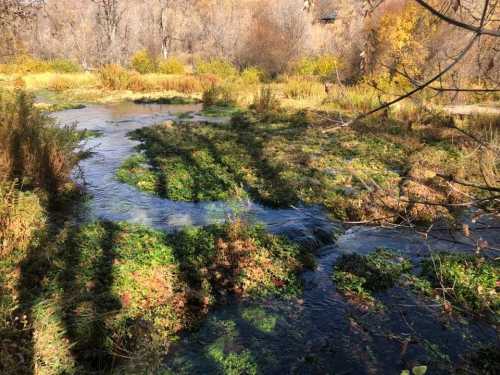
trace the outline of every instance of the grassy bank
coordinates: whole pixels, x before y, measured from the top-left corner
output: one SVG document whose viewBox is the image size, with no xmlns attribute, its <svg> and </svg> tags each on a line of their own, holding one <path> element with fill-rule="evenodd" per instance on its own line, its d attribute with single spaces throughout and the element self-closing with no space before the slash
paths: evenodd
<svg viewBox="0 0 500 375">
<path fill-rule="evenodd" d="M 76 132 L 74 127 L 56 126 L 53 121 L 33 105 L 32 97 L 21 92 L 2 94 L 0 110 L 0 171 L 0 345 L 0 372 L 5 374 L 117 373 L 142 373 L 155 370 L 165 352 L 181 331 L 195 326 L 214 305 L 224 303 L 233 298 L 259 298 L 271 295 L 291 296 L 301 290 L 298 274 L 312 260 L 301 249 L 283 238 L 268 234 L 262 227 L 250 226 L 240 221 L 203 228 L 191 228 L 172 234 L 123 223 L 98 222 L 80 227 L 75 226 L 71 212 L 78 210 L 78 195 L 69 178 L 71 171 L 82 155 L 77 149 L 81 140 L 94 134 Z"/>
<path fill-rule="evenodd" d="M 260 297 L 272 294 L 289 295 L 296 293 L 301 287 L 296 273 L 301 270 L 306 255 L 298 248 L 284 239 L 267 234 L 262 228 L 248 226 L 240 222 L 197 229 L 187 229 L 175 234 L 167 234 L 144 227 L 117 223 L 98 222 L 79 228 L 69 227 L 61 230 L 42 245 L 3 269 L 14 273 L 20 268 L 18 280 L 11 279 L 10 301 L 3 300 L 2 316 L 13 325 L 2 327 L 2 344 L 1 348 L 3 373 L 22 373 L 32 367 L 38 374 L 112 372 L 141 373 L 154 370 L 159 365 L 162 355 L 182 330 L 193 326 L 203 318 L 212 306 L 225 302 L 231 297 Z M 24 347 L 22 352 L 9 346 L 12 341 Z M 22 333 L 28 337 L 21 341 Z M 24 359 L 18 363 L 19 354 Z"/>
</svg>

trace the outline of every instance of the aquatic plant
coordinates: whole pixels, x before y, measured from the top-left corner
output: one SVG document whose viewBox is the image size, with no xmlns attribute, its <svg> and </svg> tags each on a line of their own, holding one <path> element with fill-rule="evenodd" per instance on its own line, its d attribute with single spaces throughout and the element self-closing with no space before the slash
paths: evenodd
<svg viewBox="0 0 500 375">
<path fill-rule="evenodd" d="M 374 253 L 364 256 L 357 254 L 342 255 L 335 265 L 333 276 L 337 289 L 345 294 L 367 300 L 372 300 L 372 293 L 385 290 L 394 286 L 404 272 L 408 272 L 412 267 L 410 262 L 403 257 L 392 251 L 384 249 L 377 249 Z"/>
<path fill-rule="evenodd" d="M 135 186 L 143 191 L 150 192 L 155 192 L 159 183 L 157 175 L 147 166 L 147 160 L 143 154 L 136 154 L 129 157 L 120 167 L 116 172 L 116 176 L 119 181 Z"/>
<path fill-rule="evenodd" d="M 464 254 L 438 253 L 422 263 L 422 276 L 426 279 L 430 281 L 434 294 L 440 297 L 445 301 L 449 301 L 458 308 L 478 313 L 498 314 L 500 310 L 500 297 L 497 291 L 500 274 L 500 267 L 497 261 L 491 261 L 481 257 Z"/>
</svg>

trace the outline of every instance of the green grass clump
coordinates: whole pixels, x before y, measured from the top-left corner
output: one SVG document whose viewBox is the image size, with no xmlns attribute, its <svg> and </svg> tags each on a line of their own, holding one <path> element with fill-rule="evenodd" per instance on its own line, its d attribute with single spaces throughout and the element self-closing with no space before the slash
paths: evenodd
<svg viewBox="0 0 500 375">
<path fill-rule="evenodd" d="M 174 96 L 170 97 L 144 97 L 132 100 L 135 104 L 156 104 L 175 105 L 196 104 L 200 103 L 200 100 L 195 98 L 178 96 Z"/>
<path fill-rule="evenodd" d="M 135 154 L 128 158 L 116 172 L 117 179 L 122 182 L 135 186 L 143 191 L 154 193 L 157 189 L 158 183 L 158 177 L 147 165 L 147 160 L 145 156 L 141 154 Z"/>
<path fill-rule="evenodd" d="M 333 278 L 336 283 L 337 289 L 346 294 L 368 300 L 372 300 L 372 292 L 382 291 L 395 286 L 401 275 L 411 269 L 411 265 L 409 261 L 393 252 L 385 249 L 380 249 L 369 255 L 363 256 L 356 254 L 342 255 L 334 269 Z"/>
<path fill-rule="evenodd" d="M 491 261 L 477 256 L 462 254 L 440 253 L 423 262 L 422 267 L 422 276 L 430 282 L 435 294 L 442 297 L 458 307 L 477 313 L 489 313 L 498 314 L 500 311 L 500 297 L 497 291 L 498 286 L 497 284 L 500 277 L 500 267 L 498 261 Z"/>
</svg>

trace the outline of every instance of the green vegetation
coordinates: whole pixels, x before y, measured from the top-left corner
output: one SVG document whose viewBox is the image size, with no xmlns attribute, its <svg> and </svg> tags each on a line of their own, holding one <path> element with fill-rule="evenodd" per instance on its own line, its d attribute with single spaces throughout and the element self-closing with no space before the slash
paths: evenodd
<svg viewBox="0 0 500 375">
<path fill-rule="evenodd" d="M 297 61 L 294 65 L 292 69 L 292 74 L 300 76 L 317 76 L 322 79 L 326 79 L 335 80 L 335 74 L 341 69 L 342 65 L 339 61 L 338 58 L 333 55 L 320 55 L 322 56 L 310 57 L 305 57 Z"/>
<path fill-rule="evenodd" d="M 500 265 L 498 261 L 492 261 L 477 256 L 462 254 L 439 253 L 422 263 L 422 276 L 430 282 L 432 293 L 440 297 L 445 301 L 449 300 L 452 304 L 458 308 L 477 313 L 483 313 L 494 316 L 500 314 L 500 297 L 497 291 L 500 274 Z"/>
<path fill-rule="evenodd" d="M 179 75 L 184 74 L 186 70 L 184 65 L 178 58 L 174 57 L 170 57 L 165 59 L 160 59 L 157 64 L 158 64 L 158 73 L 167 74 L 174 74 Z"/>
<path fill-rule="evenodd" d="M 256 328 L 261 331 L 265 333 L 269 333 L 274 331 L 278 318 L 276 315 L 266 313 L 265 310 L 259 307 L 249 307 L 244 309 L 241 313 L 242 318 L 252 324 Z"/>
<path fill-rule="evenodd" d="M 456 138 L 453 145 L 444 140 L 439 129 L 422 126 L 410 134 L 404 134 L 405 124 L 393 120 L 390 128 L 381 129 L 378 120 L 371 124 L 361 124 L 324 136 L 320 114 L 307 111 L 292 111 L 280 109 L 272 92 L 263 89 L 253 104 L 254 111 L 245 111 L 224 107 L 234 111 L 231 124 L 178 124 L 160 125 L 134 132 L 132 137 L 142 142 L 141 146 L 158 181 L 156 192 L 161 196 L 175 200 L 225 200 L 248 196 L 257 201 L 273 206 L 287 207 L 300 202 L 323 205 L 337 218 L 359 220 L 397 217 L 398 213 L 409 213 L 414 219 L 426 222 L 440 216 L 449 217 L 450 213 L 443 207 L 411 204 L 411 199 L 420 200 L 448 201 L 459 198 L 455 190 L 451 191 L 445 182 L 435 178 L 433 170 L 448 172 L 462 168 L 470 161 L 463 159 Z M 217 106 L 205 109 L 222 116 Z M 434 189 L 427 188 L 423 186 L 436 184 Z M 407 182 L 408 174 L 415 177 Z"/>
<path fill-rule="evenodd" d="M 4 64 L 0 64 L 0 73 L 7 74 L 17 74 L 40 73 L 52 72 L 55 73 L 79 73 L 82 69 L 78 64 L 71 60 L 63 59 L 41 60 L 28 55 L 20 55 L 15 57 L 9 62 Z"/>
<path fill-rule="evenodd" d="M 379 249 L 374 253 L 364 256 L 356 254 L 342 255 L 334 267 L 333 276 L 337 289 L 351 298 L 356 298 L 362 301 L 371 303 L 375 302 L 373 294 L 396 286 L 405 287 L 410 287 L 415 291 L 426 296 L 435 297 L 442 303 L 444 311 L 449 313 L 454 309 L 460 312 L 464 312 L 480 314 L 495 320 L 500 310 L 500 298 L 497 291 L 500 272 L 498 261 L 490 260 L 474 255 L 459 253 L 436 253 L 420 262 L 417 267 L 413 267 L 410 261 L 394 252 L 383 249 Z M 415 274 L 411 269 L 421 269 L 420 275 Z"/>
<path fill-rule="evenodd" d="M 69 110 L 74 109 L 82 109 L 86 107 L 86 106 L 82 104 L 70 103 L 62 103 L 50 104 L 42 103 L 38 103 L 34 105 L 42 111 L 47 112 L 57 112 Z"/>
<path fill-rule="evenodd" d="M 222 107 L 226 107 L 234 105 L 236 101 L 234 97 L 234 93 L 231 92 L 229 87 L 223 86 L 216 86 L 214 85 L 209 88 L 203 92 L 202 101 L 205 108 L 215 106 Z"/>
<path fill-rule="evenodd" d="M 246 226 L 242 221 L 203 228 L 191 228 L 172 234 L 123 223 L 96 222 L 79 228 L 69 228 L 61 231 L 56 239 L 42 245 L 34 254 L 22 259 L 22 289 L 17 292 L 14 274 L 6 274 L 5 286 L 13 287 L 12 294 L 2 295 L 2 317 L 17 303 L 12 297 L 21 295 L 18 315 L 28 314 L 24 329 L 32 332 L 37 341 L 35 346 L 26 346 L 25 359 L 36 358 L 39 366 L 52 366 L 48 373 L 75 371 L 86 373 L 94 371 L 106 372 L 121 367 L 125 371 L 152 370 L 158 365 L 163 351 L 180 331 L 198 322 L 214 304 L 224 302 L 227 293 L 242 297 L 256 297 L 274 294 L 294 294 L 301 288 L 297 274 L 301 267 L 302 251 L 283 238 L 267 234 L 263 228 Z M 216 342 L 207 354 L 228 372 L 251 366 L 245 353 L 227 355 L 219 348 L 224 342 Z M 25 331 L 17 331 L 16 326 L 1 326 L 2 337 L 18 337 Z M 2 360 L 19 369 L 7 346 L 0 346 Z M 263 329 L 270 329 L 274 322 L 270 319 L 260 323 Z M 254 319 L 260 314 L 249 310 L 248 319 Z M 10 269 L 15 270 L 14 258 L 9 257 Z"/>
<path fill-rule="evenodd" d="M 143 97 L 133 100 L 134 103 L 139 104 L 156 104 L 175 105 L 196 104 L 200 103 L 200 100 L 190 97 L 174 96 L 172 97 Z"/>
<path fill-rule="evenodd" d="M 157 175 L 147 166 L 147 160 L 145 156 L 141 154 L 135 154 L 128 158 L 117 171 L 116 176 L 119 181 L 135 186 L 141 190 L 144 191 L 153 193 L 157 191 L 158 181 Z"/>
<path fill-rule="evenodd" d="M 142 74 L 150 73 L 154 73 L 156 69 L 156 65 L 154 60 L 151 56 L 147 50 L 142 50 L 137 52 L 132 56 L 131 63 L 131 67 L 138 72 Z"/>
<path fill-rule="evenodd" d="M 236 351 L 231 348 L 233 342 L 237 336 L 237 332 L 234 322 L 228 321 L 219 323 L 220 334 L 220 338 L 206 348 L 206 356 L 215 362 L 220 372 L 225 375 L 238 375 L 242 374 L 255 375 L 258 373 L 258 369 L 250 351 L 246 350 Z"/>
<path fill-rule="evenodd" d="M 338 290 L 350 297 L 355 297 L 370 302 L 374 299 L 371 293 L 385 290 L 394 287 L 396 283 L 404 273 L 408 272 L 412 268 L 411 264 L 408 260 L 394 252 L 384 249 L 378 249 L 377 251 L 366 256 L 362 256 L 357 254 L 342 255 L 336 264 L 333 275 Z"/>
<path fill-rule="evenodd" d="M 223 78 L 235 76 L 239 73 L 233 64 L 227 60 L 214 58 L 209 60 L 198 60 L 195 65 L 195 72 L 198 74 L 211 74 Z"/>
</svg>

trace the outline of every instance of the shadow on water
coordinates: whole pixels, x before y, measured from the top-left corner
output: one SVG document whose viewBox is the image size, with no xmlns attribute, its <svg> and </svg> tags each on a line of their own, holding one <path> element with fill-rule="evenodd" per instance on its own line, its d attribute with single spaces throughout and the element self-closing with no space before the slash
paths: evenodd
<svg viewBox="0 0 500 375">
<path fill-rule="evenodd" d="M 432 299 L 419 296 L 410 290 L 397 287 L 375 294 L 378 308 L 370 309 L 347 299 L 337 292 L 330 273 L 340 254 L 353 252 L 367 254 L 379 247 L 390 247 L 400 250 L 402 254 L 417 259 L 428 251 L 425 242 L 408 232 L 367 228 L 363 230 L 350 230 L 334 245 L 329 245 L 320 250 L 317 270 L 304 273 L 304 293 L 295 299 L 272 298 L 261 301 L 247 301 L 237 305 L 230 305 L 216 309 L 197 331 L 185 334 L 180 342 L 172 348 L 165 362 L 166 369 L 176 374 L 211 374 L 230 373 L 237 366 L 258 371 L 241 371 L 236 373 L 295 374 L 400 374 L 403 370 L 425 365 L 431 374 L 448 374 L 453 368 L 459 368 L 466 356 L 486 344 L 498 343 L 496 330 L 485 322 L 443 315 L 441 306 Z M 439 241 L 431 244 L 439 246 Z"/>
<path fill-rule="evenodd" d="M 321 249 L 318 270 L 304 274 L 304 294 L 297 299 L 283 300 L 278 298 L 218 308 L 197 332 L 187 333 L 169 354 L 164 367 L 176 374 L 240 373 L 293 374 L 400 374 L 401 370 L 422 364 L 432 364 L 433 373 L 449 373 L 440 366 L 459 361 L 463 353 L 474 349 L 476 343 L 495 343 L 495 332 L 477 322 L 443 321 L 440 311 L 431 301 L 418 299 L 413 295 L 397 289 L 376 296 L 384 308 L 380 313 L 369 312 L 351 304 L 337 293 L 331 278 L 331 270 L 339 254 L 346 252 L 368 253 L 379 247 L 393 248 L 414 256 L 426 254 L 427 246 L 406 232 L 362 229 L 349 230 L 336 244 Z M 125 137 L 129 131 L 153 124 L 171 115 L 138 117 L 123 122 L 104 109 L 91 108 L 78 112 L 89 115 L 82 126 L 104 131 L 103 137 L 95 141 L 98 146 L 96 158 L 86 162 L 83 167 L 89 182 L 89 191 L 95 197 L 90 206 L 93 216 L 110 220 L 126 220 L 148 224 L 163 229 L 174 229 L 186 223 L 173 225 L 172 217 L 182 214 L 190 219 L 188 224 L 203 225 L 217 220 L 207 216 L 207 205 L 174 202 L 141 193 L 116 181 L 113 174 L 138 144 Z M 113 248 L 115 226 L 108 222 L 106 233 L 100 240 L 101 253 L 95 255 L 85 284 L 76 276 L 81 269 L 82 255 L 78 251 L 60 255 L 59 262 L 65 269 L 60 281 L 65 307 L 64 321 L 74 344 L 74 357 L 80 367 L 90 372 L 106 369 L 113 365 L 106 341 L 110 338 L 104 327 L 104 318 L 121 307 L 111 292 L 111 268 L 115 256 Z M 251 209 L 256 220 L 264 222 L 272 232 L 283 234 L 313 249 L 329 244 L 328 235 L 332 234 L 331 222 L 327 222 L 324 213 L 316 207 L 302 210 L 272 210 L 254 205 Z M 291 200 L 298 198 L 283 178 L 280 166 L 271 164 L 262 155 L 266 145 L 263 137 L 254 137 L 243 130 L 238 135 L 237 145 L 255 160 L 253 167 L 271 192 L 275 191 Z M 28 311 L 43 293 L 43 279 L 51 274 L 54 262 L 34 251 L 24 266 L 21 289 L 28 291 L 21 297 Z M 224 160 L 215 143 L 205 137 L 196 140 L 205 147 L 216 162 L 231 172 L 239 183 L 245 184 Z M 90 330 L 81 330 L 74 315 L 84 307 Z M 198 274 L 183 274 L 190 286 L 197 287 Z M 95 350 L 84 354 L 78 350 L 79 346 L 94 345 Z M 283 136 L 300 137 L 300 131 L 287 133 L 287 129 L 281 129 Z M 187 163 L 192 163 L 191 155 L 183 155 Z M 177 248 L 176 258 L 182 259 L 181 249 Z M 77 293 L 86 297 L 75 301 Z M 103 118 L 112 122 L 103 126 Z M 261 201 L 266 201 L 266 197 L 256 197 Z"/>
</svg>

